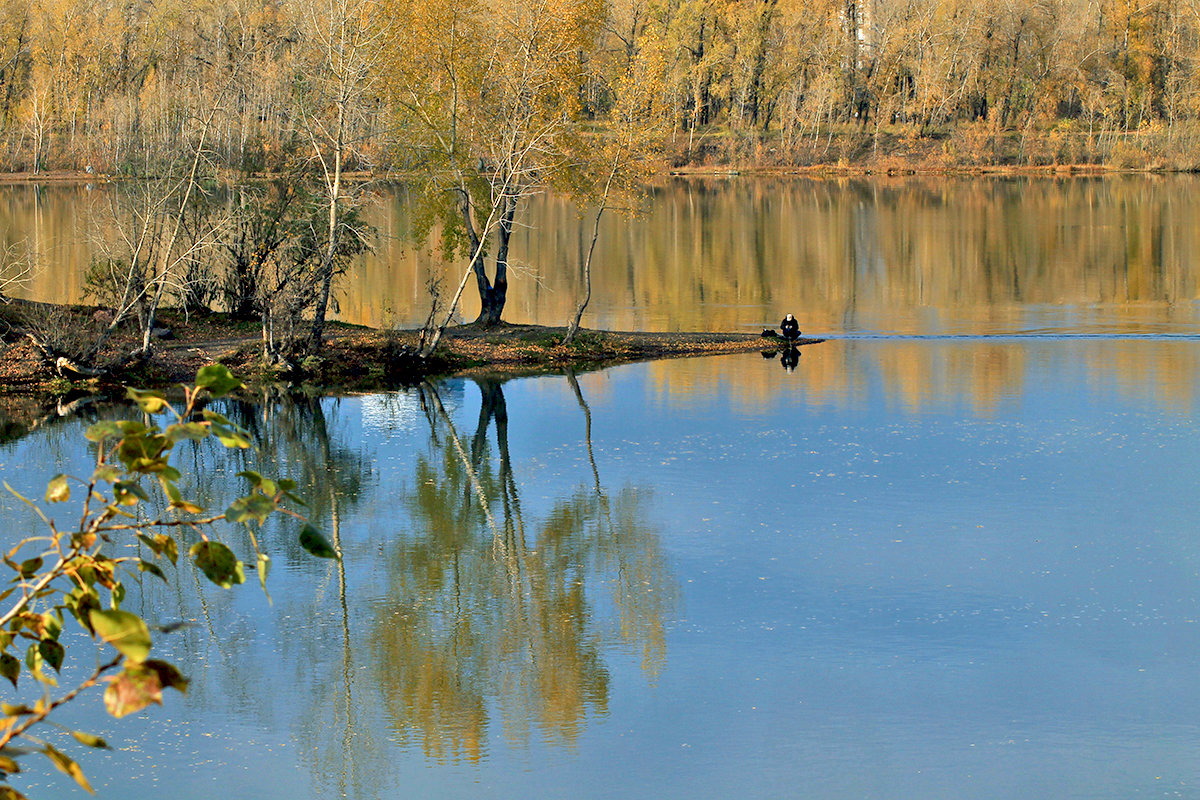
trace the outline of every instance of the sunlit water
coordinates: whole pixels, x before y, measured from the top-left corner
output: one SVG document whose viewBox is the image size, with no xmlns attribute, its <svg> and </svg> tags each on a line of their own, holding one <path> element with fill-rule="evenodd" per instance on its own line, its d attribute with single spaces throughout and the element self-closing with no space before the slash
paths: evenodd
<svg viewBox="0 0 1200 800">
<path fill-rule="evenodd" d="M 410 797 L 1200 798 L 1200 546 L 1196 542 L 1200 469 L 1200 201 L 1195 177 L 1071 181 L 762 181 L 668 184 L 642 218 L 605 228 L 591 325 L 614 328 L 754 330 L 791 311 L 828 342 L 805 348 L 793 372 L 758 354 L 638 364 L 575 376 L 456 381 L 378 396 L 226 406 L 259 440 L 259 453 L 232 460 L 210 449 L 180 453 L 198 498 L 229 498 L 244 467 L 295 476 L 311 501 L 312 517 L 343 549 L 341 564 L 307 558 L 292 527 L 269 527 L 271 605 L 255 582 L 226 593 L 181 568 L 168 588 L 152 578 L 129 600 L 154 621 L 195 623 L 155 644 L 194 680 L 189 694 L 121 722 L 103 716 L 98 696 L 77 702 L 64 719 L 107 737 L 116 751 L 77 754 L 102 797 Z M 571 309 L 579 278 L 569 269 L 586 226 L 567 205 L 544 197 L 533 204 L 541 236 L 522 228 L 521 259 L 542 266 L 514 278 L 509 319 L 557 324 Z M 421 277 L 437 259 L 402 243 L 402 203 L 373 210 L 385 245 L 344 287 L 342 316 L 371 323 L 422 318 Z M 11 485 L 33 496 L 55 471 L 88 472 L 84 417 L 58 421 L 0 447 L 0 470 Z M 74 270 L 88 258 L 62 244 L 92 196 L 83 189 L 30 201 L 28 188 L 7 193 L 8 233 Z M 32 761 L 16 785 L 37 797 L 78 795 L 68 778 Z M 27 510 L 10 498 L 0 509 L 10 539 L 36 529 Z"/>
<path fill-rule="evenodd" d="M 1118 358 L 1134 363 L 1162 348 L 1194 349 L 1194 342 L 853 340 L 808 347 L 794 373 L 756 355 L 641 364 L 578 376 L 578 396 L 566 376 L 448 384 L 393 394 L 230 411 L 257 425 L 263 456 L 309 482 L 315 516 L 345 550 L 344 567 L 303 557 L 290 530 L 270 530 L 272 606 L 255 585 L 224 593 L 179 570 L 176 588 L 146 587 L 144 611 L 154 620 L 194 619 L 195 626 L 159 642 L 194 680 L 192 691 L 130 721 L 106 721 L 95 696 L 73 711 L 77 722 L 108 737 L 117 751 L 82 756 L 103 797 L 169 790 L 172 797 L 782 797 L 1200 797 L 1200 550 L 1195 541 L 1200 432 L 1194 402 L 1151 382 L 1132 387 L 1086 365 Z M 3 447 L 4 477 L 31 493 L 57 462 L 84 468 L 80 420 Z M 228 494 L 237 468 L 206 451 L 182 459 L 206 475 L 200 493 Z M 21 783 L 47 796 L 68 795 L 69 778 L 48 772 Z M 911 347 L 943 378 L 897 380 L 890 369 L 922 374 Z M 9 501 L 5 527 L 19 531 L 23 512 Z"/>
</svg>

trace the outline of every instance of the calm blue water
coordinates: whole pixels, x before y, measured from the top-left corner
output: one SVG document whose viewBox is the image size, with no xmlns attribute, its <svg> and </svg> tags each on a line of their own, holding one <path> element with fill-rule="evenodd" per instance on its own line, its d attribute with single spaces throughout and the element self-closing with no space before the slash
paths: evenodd
<svg viewBox="0 0 1200 800">
<path fill-rule="evenodd" d="M 254 582 L 225 593 L 180 570 L 173 588 L 148 582 L 139 601 L 152 619 L 195 621 L 155 646 L 193 677 L 192 692 L 126 721 L 97 714 L 98 696 L 77 703 L 69 718 L 109 738 L 113 753 L 77 753 L 102 798 L 169 790 L 171 797 L 540 797 L 1071 798 L 1200 797 L 1200 546 L 1196 537 L 1200 460 L 1195 341 L 1159 339 L 984 339 L 850 339 L 806 348 L 794 373 L 754 354 L 634 365 L 578 376 L 578 397 L 566 376 L 446 383 L 419 391 L 242 409 L 261 437 L 262 458 L 307 481 L 315 518 L 345 551 L 343 566 L 303 557 L 290 530 L 271 528 L 264 538 L 274 560 L 270 606 Z M 82 421 L 63 423 L 0 449 L 5 480 L 30 492 L 64 462 L 83 470 Z M 227 496 L 238 465 L 201 450 L 182 460 L 202 475 L 197 493 Z M 39 796 L 71 796 L 70 779 L 39 767 L 17 786 Z M 21 530 L 25 514 L 6 500 L 5 526 Z"/>
</svg>

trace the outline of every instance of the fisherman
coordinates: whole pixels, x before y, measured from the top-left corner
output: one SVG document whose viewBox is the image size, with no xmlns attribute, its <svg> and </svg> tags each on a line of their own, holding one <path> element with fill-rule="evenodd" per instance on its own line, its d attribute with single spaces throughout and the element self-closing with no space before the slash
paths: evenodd
<svg viewBox="0 0 1200 800">
<path fill-rule="evenodd" d="M 798 321 L 794 318 L 792 314 L 788 313 L 781 323 L 781 329 L 783 337 L 789 341 L 793 341 L 799 338 L 800 332 Z"/>
</svg>

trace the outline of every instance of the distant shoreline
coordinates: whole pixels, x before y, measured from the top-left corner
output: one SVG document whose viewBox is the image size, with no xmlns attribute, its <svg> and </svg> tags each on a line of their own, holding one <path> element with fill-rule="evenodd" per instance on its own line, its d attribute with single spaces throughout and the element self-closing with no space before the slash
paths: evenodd
<svg viewBox="0 0 1200 800">
<path fill-rule="evenodd" d="M 801 166 L 767 165 L 686 165 L 667 168 L 650 179 L 675 178 L 799 178 L 822 179 L 898 177 L 1037 177 L 1054 178 L 1077 177 L 1101 177 L 1130 175 L 1195 174 L 1196 170 L 1185 168 L 1146 167 L 1142 168 L 1118 167 L 1100 164 L 1006 165 L 960 165 L 886 164 L 872 163 L 850 164 L 827 163 Z M 42 185 L 77 186 L 134 182 L 145 178 L 95 173 L 91 174 L 76 170 L 37 172 L 0 173 L 0 185 Z M 404 174 L 348 173 L 345 178 L 352 181 L 404 181 Z M 272 176 L 267 173 L 237 178 L 252 181 L 269 180 Z"/>
</svg>

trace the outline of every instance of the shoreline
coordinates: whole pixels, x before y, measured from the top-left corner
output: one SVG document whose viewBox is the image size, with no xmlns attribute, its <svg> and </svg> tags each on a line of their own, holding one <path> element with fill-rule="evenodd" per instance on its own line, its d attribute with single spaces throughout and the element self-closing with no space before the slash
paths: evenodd
<svg viewBox="0 0 1200 800">
<path fill-rule="evenodd" d="M 470 324 L 447 329 L 438 352 L 425 362 L 415 356 L 418 330 L 381 330 L 335 322 L 328 323 L 324 349 L 312 371 L 296 381 L 261 364 L 261 335 L 245 332 L 246 325 L 212 315 L 190 326 L 178 324 L 170 311 L 163 316 L 177 324 L 178 338 L 158 345 L 149 359 L 128 372 L 76 381 L 56 377 L 25 338 L 8 343 L 0 354 L 0 442 L 20 438 L 36 429 L 63 421 L 87 407 L 126 402 L 125 387 L 167 390 L 193 384 L 198 368 L 213 363 L 225 364 L 247 386 L 237 394 L 261 401 L 282 392 L 333 396 L 393 390 L 429 379 L 490 376 L 515 377 L 584 372 L 640 361 L 757 352 L 781 352 L 785 341 L 748 333 L 694 332 L 630 332 L 581 329 L 571 346 L 559 345 L 566 328 L 504 323 L 490 330 Z M 801 337 L 797 348 L 819 343 L 822 339 Z"/>
<path fill-rule="evenodd" d="M 428 378 L 504 373 L 512 376 L 576 370 L 581 371 L 646 360 L 780 350 L 784 340 L 750 333 L 609 331 L 581 328 L 571 345 L 561 345 L 567 328 L 508 322 L 489 328 L 468 324 L 448 328 L 436 353 L 424 360 L 417 355 L 419 330 L 377 329 L 334 321 L 328 323 L 322 352 L 314 359 L 307 359 L 300 375 L 263 364 L 261 334 L 256 323 L 234 320 L 219 312 L 186 318 L 177 311 L 165 309 L 159 318 L 173 338 L 156 343 L 149 358 L 129 367 L 98 377 L 73 380 L 57 376 L 22 335 L 11 339 L 0 353 L 0 395 L 62 396 L 77 391 L 98 392 L 124 386 L 159 388 L 191 382 L 200 366 L 221 362 L 250 386 L 293 383 L 330 393 L 366 391 L 413 384 Z M 132 329 L 113 339 L 113 352 L 129 352 L 137 336 Z M 79 319 L 91 319 L 94 307 L 71 307 Z M 795 345 L 806 346 L 823 340 L 801 337 Z"/>
<path fill-rule="evenodd" d="M 831 162 L 808 164 L 701 163 L 667 166 L 650 177 L 649 181 L 677 178 L 735 178 L 739 177 L 832 179 L 874 177 L 998 177 L 1089 178 L 1128 175 L 1185 175 L 1200 172 L 1196 167 L 1171 167 L 1161 164 L 1138 167 L 1089 162 L 1045 164 L 944 164 L 884 158 L 851 163 Z M 147 180 L 146 176 L 129 176 L 87 172 L 80 170 L 53 170 L 35 174 L 30 172 L 0 173 L 0 185 L 21 186 L 49 185 L 68 186 L 100 185 Z M 403 182 L 406 176 L 401 173 L 348 172 L 343 177 L 348 180 L 363 182 Z M 230 173 L 223 176 L 229 180 L 263 181 L 275 177 L 271 172 L 240 176 Z"/>
</svg>

